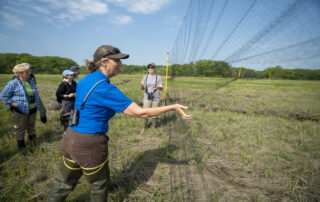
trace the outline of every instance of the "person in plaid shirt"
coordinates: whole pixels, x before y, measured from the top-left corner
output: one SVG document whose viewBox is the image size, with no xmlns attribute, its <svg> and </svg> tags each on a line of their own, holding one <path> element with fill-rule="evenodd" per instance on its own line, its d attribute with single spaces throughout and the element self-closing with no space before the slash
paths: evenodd
<svg viewBox="0 0 320 202">
<path fill-rule="evenodd" d="M 40 99 L 39 95 L 37 91 L 36 83 L 30 77 L 30 65 L 27 65 L 27 63 L 23 63 L 15 66 L 13 69 L 14 74 L 16 75 L 11 81 L 7 82 L 3 90 L 0 95 L 0 99 L 6 104 L 9 105 L 13 117 L 14 127 L 15 134 L 19 150 L 23 150 L 25 147 L 24 135 L 27 130 L 29 140 L 32 141 L 36 138 L 35 123 L 37 111 L 40 109 Z M 41 120 L 44 124 L 46 122 L 46 118 L 41 118 Z"/>
</svg>

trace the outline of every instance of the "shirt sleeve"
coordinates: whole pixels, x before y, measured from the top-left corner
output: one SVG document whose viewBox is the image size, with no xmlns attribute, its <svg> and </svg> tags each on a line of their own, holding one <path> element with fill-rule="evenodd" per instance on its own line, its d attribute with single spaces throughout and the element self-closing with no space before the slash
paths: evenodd
<svg viewBox="0 0 320 202">
<path fill-rule="evenodd" d="M 63 96 L 65 92 L 65 87 L 64 89 L 65 85 L 62 81 L 62 84 L 61 82 L 56 92 L 56 96 L 58 100 L 61 99 L 63 99 Z"/>
<path fill-rule="evenodd" d="M 162 79 L 161 76 L 158 75 L 158 78 L 157 85 L 163 85 Z"/>
<path fill-rule="evenodd" d="M 95 100 L 99 102 L 105 107 L 106 107 L 116 112 L 116 113 L 120 113 L 128 107 L 133 101 L 131 100 L 126 96 L 115 86 L 111 84 L 105 84 L 107 85 L 102 85 L 101 87 L 96 89 L 97 97 L 96 95 L 94 99 L 100 99 L 99 100 Z"/>
<path fill-rule="evenodd" d="M 13 102 L 11 98 L 12 97 L 14 92 L 13 91 L 14 86 L 13 86 L 11 82 L 8 82 L 5 86 L 3 90 L 0 95 L 0 99 L 6 104 L 10 104 L 9 105 Z"/>
<path fill-rule="evenodd" d="M 142 79 L 142 81 L 141 82 L 146 85 L 146 74 Z"/>
</svg>

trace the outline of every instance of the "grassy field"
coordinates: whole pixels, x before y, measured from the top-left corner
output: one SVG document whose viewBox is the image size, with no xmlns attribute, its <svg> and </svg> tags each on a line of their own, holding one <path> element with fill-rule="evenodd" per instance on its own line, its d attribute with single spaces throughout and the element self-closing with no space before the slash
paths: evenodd
<svg viewBox="0 0 320 202">
<path fill-rule="evenodd" d="M 187 113 L 194 115 L 192 120 L 184 121 L 171 112 L 160 116 L 160 127 L 156 130 L 149 128 L 143 135 L 139 135 L 143 121 L 118 113 L 110 123 L 109 138 L 110 168 L 113 185 L 109 193 L 109 201 L 320 201 L 320 195 L 320 81 L 261 80 L 244 80 L 234 81 L 230 79 L 212 78 L 180 77 L 169 81 L 168 103 L 180 103 L 190 107 Z M 0 103 L 0 201 L 44 201 L 52 183 L 60 162 L 59 143 L 64 129 L 59 124 L 59 111 L 56 107 L 55 92 L 61 79 L 61 75 L 37 75 L 38 90 L 47 108 L 48 123 L 43 125 L 37 117 L 37 140 L 35 145 L 28 144 L 25 153 L 18 153 L 13 132 L 13 125 L 10 112 L 4 104 Z M 143 75 L 120 75 L 111 80 L 129 97 L 141 105 L 142 93 L 138 86 Z M 87 183 L 82 177 L 74 192 L 69 195 L 66 201 L 88 201 Z M 12 76 L 13 75 L 0 75 L 0 91 Z"/>
</svg>

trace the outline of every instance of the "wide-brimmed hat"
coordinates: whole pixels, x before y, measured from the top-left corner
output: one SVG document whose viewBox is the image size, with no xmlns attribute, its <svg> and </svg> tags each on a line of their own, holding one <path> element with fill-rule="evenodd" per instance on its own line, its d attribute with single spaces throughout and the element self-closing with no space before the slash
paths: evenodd
<svg viewBox="0 0 320 202">
<path fill-rule="evenodd" d="M 74 72 L 69 70 L 65 70 L 64 72 L 63 70 L 63 77 L 67 76 L 68 75 L 74 75 Z"/>
<path fill-rule="evenodd" d="M 117 48 L 110 45 L 103 45 L 99 47 L 94 54 L 94 62 L 97 62 L 101 60 L 102 59 L 125 59 L 129 58 L 129 55 L 127 54 L 121 53 L 121 51 Z"/>
</svg>

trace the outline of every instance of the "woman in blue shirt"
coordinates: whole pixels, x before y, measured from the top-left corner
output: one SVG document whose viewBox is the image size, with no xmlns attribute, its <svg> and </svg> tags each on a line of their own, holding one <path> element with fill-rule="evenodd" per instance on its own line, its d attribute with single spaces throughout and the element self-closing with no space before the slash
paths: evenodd
<svg viewBox="0 0 320 202">
<path fill-rule="evenodd" d="M 129 116 L 141 118 L 147 118 L 161 114 L 171 110 L 175 110 L 179 114 L 185 119 L 191 119 L 192 115 L 186 115 L 183 110 L 188 108 L 178 104 L 154 108 L 148 108 L 144 109 L 140 107 L 121 92 L 115 85 L 111 84 L 109 79 L 118 74 L 122 64 L 121 59 L 127 59 L 129 55 L 121 53 L 119 49 L 108 45 L 102 45 L 95 51 L 93 61 L 86 61 L 86 68 L 91 72 L 78 82 L 76 91 L 77 93 L 75 109 L 79 111 L 79 115 L 78 124 L 68 128 L 61 142 L 60 149 L 63 157 L 60 169 L 52 189 L 48 196 L 47 201 L 63 201 L 74 188 L 79 178 L 84 174 L 89 183 L 90 197 L 90 201 L 106 201 L 108 193 L 107 189 L 110 182 L 110 175 L 108 163 L 108 136 L 104 135 L 108 132 L 109 127 L 108 122 L 115 114 L 121 112 Z M 84 103 L 84 101 L 88 93 L 92 88 L 92 90 Z"/>
</svg>

